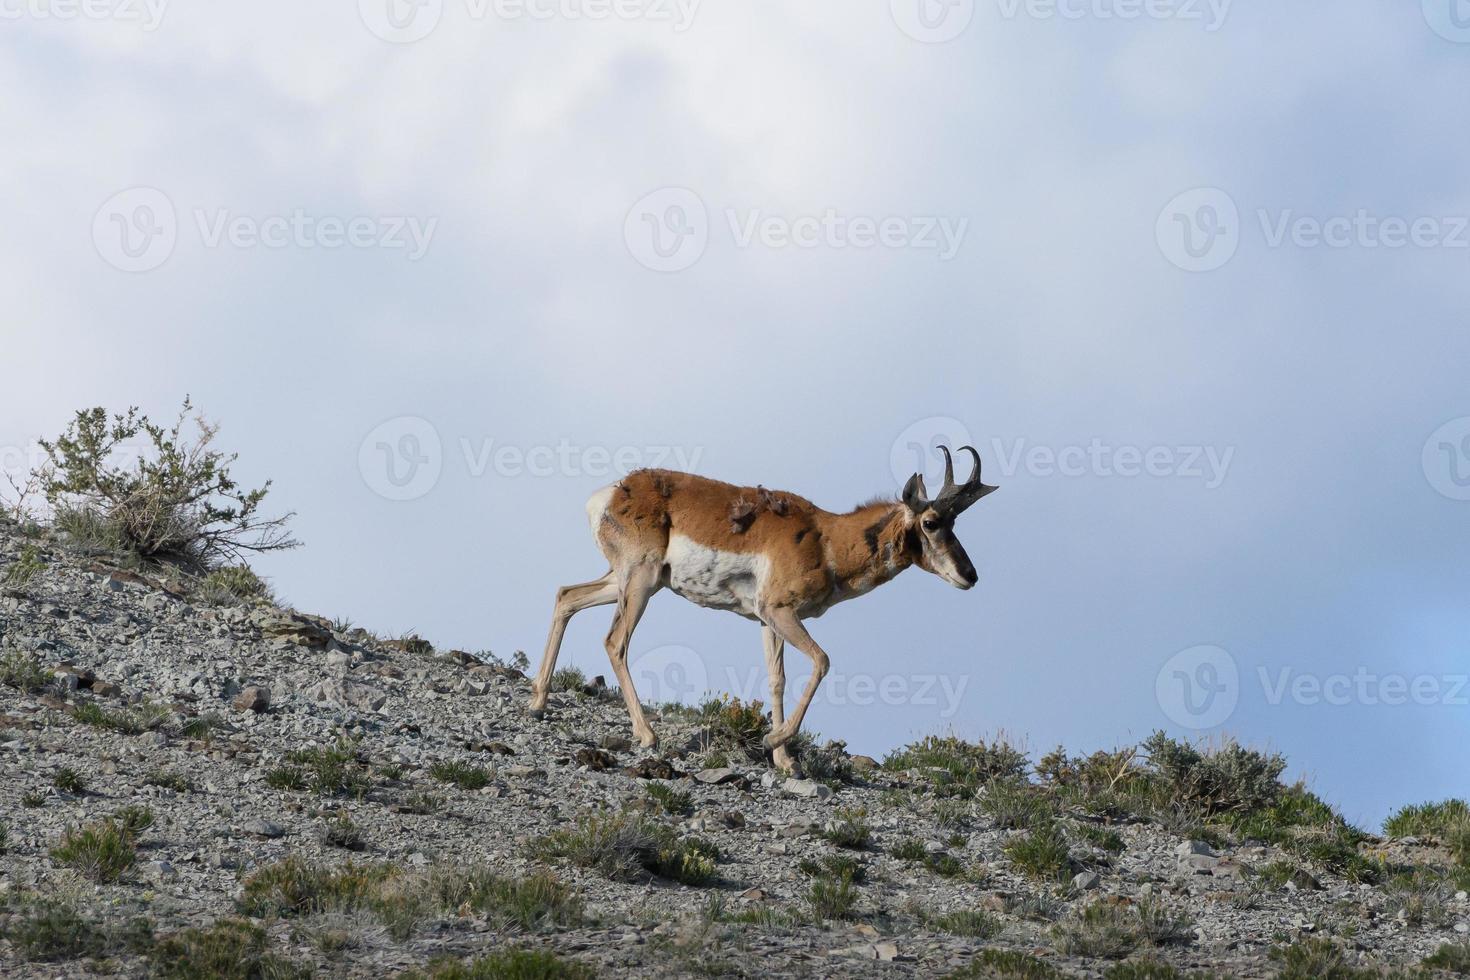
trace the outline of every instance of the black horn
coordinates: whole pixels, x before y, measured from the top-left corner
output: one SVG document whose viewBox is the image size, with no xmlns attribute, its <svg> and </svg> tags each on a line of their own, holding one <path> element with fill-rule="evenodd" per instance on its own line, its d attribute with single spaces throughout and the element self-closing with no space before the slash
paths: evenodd
<svg viewBox="0 0 1470 980">
<path fill-rule="evenodd" d="M 969 452 L 974 460 L 971 476 L 962 484 L 954 484 L 952 458 L 948 448 L 940 445 L 939 449 L 944 455 L 946 463 L 945 472 L 945 485 L 933 502 L 934 506 L 954 516 L 966 509 L 982 497 L 999 488 L 981 483 L 982 462 L 978 451 L 972 446 L 961 447 L 959 452 Z"/>
</svg>

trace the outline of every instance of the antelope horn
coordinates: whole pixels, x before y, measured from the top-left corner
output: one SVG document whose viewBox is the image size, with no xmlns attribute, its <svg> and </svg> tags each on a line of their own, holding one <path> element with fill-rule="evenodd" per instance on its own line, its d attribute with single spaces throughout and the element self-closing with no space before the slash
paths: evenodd
<svg viewBox="0 0 1470 980">
<path fill-rule="evenodd" d="M 963 511 L 979 499 L 999 488 L 981 483 L 982 463 L 978 452 L 973 446 L 964 446 L 958 451 L 970 453 L 975 462 L 970 477 L 961 485 L 954 484 L 952 476 L 952 458 L 946 447 L 939 447 L 946 457 L 946 486 L 936 499 L 936 504 L 941 503 L 952 513 L 957 514 Z"/>
</svg>

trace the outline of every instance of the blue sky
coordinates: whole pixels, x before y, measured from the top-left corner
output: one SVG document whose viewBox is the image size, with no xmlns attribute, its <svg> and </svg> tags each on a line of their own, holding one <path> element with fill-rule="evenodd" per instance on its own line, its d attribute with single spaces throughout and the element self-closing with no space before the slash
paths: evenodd
<svg viewBox="0 0 1470 980">
<path fill-rule="evenodd" d="M 968 435 L 1001 488 L 960 521 L 982 584 L 965 594 L 917 571 L 811 625 L 834 664 L 808 725 L 874 755 L 931 730 L 1023 738 L 1032 749 L 1111 747 L 1163 729 L 1272 747 L 1351 817 L 1372 826 L 1398 804 L 1466 793 L 1470 489 L 1467 304 L 1470 11 L 1462 2 L 1265 4 L 1111 0 L 767 3 L 390 1 L 255 4 L 239 9 L 109 0 L 74 18 L 26 1 L 3 9 L 0 277 L 8 300 L 0 442 L 9 469 L 83 404 L 136 405 L 166 415 L 187 391 L 219 422 L 245 477 L 275 479 L 274 502 L 295 510 L 306 548 L 262 563 L 282 594 L 302 608 L 459 647 L 540 655 L 555 587 L 602 573 L 581 505 L 622 464 L 685 462 L 709 476 L 794 490 L 835 509 L 899 486 L 918 446 Z M 665 594 L 655 599 L 632 644 L 649 682 L 763 692 L 757 629 Z M 606 609 L 573 621 L 562 662 L 602 673 Z"/>
</svg>

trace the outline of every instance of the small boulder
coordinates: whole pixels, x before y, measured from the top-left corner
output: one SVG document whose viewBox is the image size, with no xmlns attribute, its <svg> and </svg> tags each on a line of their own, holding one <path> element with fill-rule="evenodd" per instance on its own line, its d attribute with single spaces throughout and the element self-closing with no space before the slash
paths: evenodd
<svg viewBox="0 0 1470 980">
<path fill-rule="evenodd" d="M 782 784 L 782 789 L 786 794 L 802 798 L 824 800 L 832 796 L 832 790 L 824 784 L 810 779 L 791 779 Z"/>
<path fill-rule="evenodd" d="M 257 686 L 247 686 L 236 695 L 232 702 L 232 706 L 236 711 L 262 713 L 269 709 L 271 697 L 269 689 Z"/>
</svg>

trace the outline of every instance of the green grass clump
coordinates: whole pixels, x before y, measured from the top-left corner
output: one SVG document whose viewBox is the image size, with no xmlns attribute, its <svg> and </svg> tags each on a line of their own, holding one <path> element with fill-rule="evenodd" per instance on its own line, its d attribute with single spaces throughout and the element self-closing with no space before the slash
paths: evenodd
<svg viewBox="0 0 1470 980">
<path fill-rule="evenodd" d="M 1021 872 L 1035 879 L 1051 881 L 1060 879 L 1073 865 L 1067 841 L 1059 826 L 1051 821 L 1033 827 L 1030 831 L 1010 837 L 1004 845 L 1004 852 Z"/>
<path fill-rule="evenodd" d="M 77 770 L 69 766 L 62 766 L 55 771 L 52 778 L 52 784 L 59 791 L 73 795 L 79 795 L 85 792 L 87 784 L 84 776 Z"/>
<path fill-rule="evenodd" d="M 770 730 L 770 723 L 763 702 L 756 700 L 746 701 L 727 695 L 706 701 L 699 708 L 699 722 L 704 726 L 704 737 L 715 754 L 734 753 L 751 760 L 762 760 L 765 756 L 763 740 Z"/>
<path fill-rule="evenodd" d="M 947 975 L 943 980 L 1064 980 L 1065 975 L 1055 967 L 1029 953 L 1017 950 L 981 949 L 975 953 L 970 962 L 963 967 Z"/>
<path fill-rule="evenodd" d="M 321 840 L 325 845 L 350 851 L 359 852 L 367 849 L 368 843 L 364 832 L 345 813 L 340 815 L 324 824 L 321 831 Z"/>
<path fill-rule="evenodd" d="M 917 916 L 921 925 L 931 930 L 969 938 L 992 939 L 1000 935 L 1004 928 L 1003 922 L 996 916 L 986 911 L 978 909 L 965 909 L 941 913 L 937 913 L 924 909 L 920 909 Z"/>
<path fill-rule="evenodd" d="M 1157 903 L 1144 901 L 1130 908 L 1102 899 L 1091 903 L 1051 928 L 1050 935 L 1057 950 L 1064 954 L 1097 958 L 1120 959 L 1140 948 L 1187 943 L 1192 937 L 1192 921 L 1186 916 L 1176 916 Z"/>
<path fill-rule="evenodd" d="M 0 937 L 9 941 L 21 959 L 28 962 L 58 962 L 101 957 L 126 950 L 143 951 L 151 945 L 151 927 L 145 919 L 134 919 L 118 924 L 83 916 L 71 905 L 49 899 L 26 902 L 12 914 L 0 919 Z"/>
<path fill-rule="evenodd" d="M 1442 944 L 1438 950 L 1423 960 L 1423 966 L 1464 975 L 1470 975 L 1470 943 L 1461 942 L 1456 944 Z"/>
<path fill-rule="evenodd" d="M 554 672 L 550 682 L 550 691 L 554 693 L 582 693 L 587 686 L 587 679 L 585 675 L 580 669 L 573 667 L 565 667 Z"/>
<path fill-rule="evenodd" d="M 193 787 L 187 777 L 174 771 L 162 769 L 156 769 L 149 772 L 144 779 L 144 784 L 168 789 L 181 793 L 190 791 Z"/>
<path fill-rule="evenodd" d="M 122 815 L 65 831 L 61 842 L 49 852 L 57 863 L 74 869 L 89 879 L 101 883 L 117 882 L 136 862 L 137 835 L 152 822 L 151 813 L 141 808 L 131 808 Z"/>
<path fill-rule="evenodd" d="M 293 857 L 259 869 L 245 879 L 237 909 L 250 917 L 305 917 L 328 913 L 364 913 L 377 918 L 392 937 L 400 941 L 408 939 L 420 923 L 436 916 L 478 915 L 500 930 L 536 931 L 577 925 L 582 917 L 580 899 L 546 873 L 522 879 L 505 878 L 482 868 L 438 868 L 415 874 L 388 863 L 326 867 Z"/>
<path fill-rule="evenodd" d="M 856 883 L 867 879 L 867 866 L 863 861 L 853 855 L 837 854 L 803 859 L 797 865 L 798 870 L 810 877 L 845 877 Z"/>
<path fill-rule="evenodd" d="M 367 766 L 350 745 L 343 743 L 331 748 L 309 748 L 289 753 L 286 758 L 287 764 L 267 771 L 265 778 L 267 785 L 276 789 L 298 791 L 309 789 L 325 796 L 347 797 L 361 799 L 373 788 L 373 782 Z"/>
<path fill-rule="evenodd" d="M 150 952 L 151 976 L 164 980 L 292 980 L 311 977 L 311 969 L 270 953 L 265 930 L 259 926 L 236 919 L 225 919 L 207 928 L 186 929 L 160 939 Z"/>
<path fill-rule="evenodd" d="M 1352 964 L 1344 950 L 1325 937 L 1314 937 L 1283 947 L 1272 948 L 1270 958 L 1279 964 L 1278 980 L 1381 980 L 1383 972 L 1374 967 L 1359 967 Z"/>
<path fill-rule="evenodd" d="M 15 651 L 8 651 L 0 655 L 0 685 L 11 687 L 26 693 L 36 693 L 45 688 L 51 679 L 51 672 L 42 666 L 39 660 L 34 655 Z"/>
<path fill-rule="evenodd" d="M 1057 812 L 1056 806 L 1051 797 L 1021 780 L 1001 780 L 991 782 L 986 788 L 978 803 L 979 810 L 989 817 L 1002 829 L 1025 829 L 1054 818 Z"/>
<path fill-rule="evenodd" d="M 423 972 L 412 971 L 404 975 L 405 980 L 591 980 L 596 974 L 592 969 L 578 962 L 559 957 L 549 952 L 508 948 L 480 958 L 465 961 L 441 960 L 434 962 Z"/>
<path fill-rule="evenodd" d="M 1391 837 L 1405 837 L 1409 836 L 1443 838 L 1454 828 L 1470 821 L 1470 806 L 1462 799 L 1451 799 L 1439 802 L 1405 806 L 1384 822 L 1384 833 Z"/>
<path fill-rule="evenodd" d="M 928 736 L 890 754 L 883 761 L 884 768 L 895 771 L 917 769 L 934 783 L 936 791 L 944 795 L 972 796 L 984 784 L 995 781 L 1014 781 L 1023 779 L 1030 768 L 1025 753 L 999 739 L 990 745 L 980 742 L 971 743 L 954 736 Z"/>
<path fill-rule="evenodd" d="M 703 884 L 715 876 L 718 851 L 711 843 L 695 837 L 681 838 L 672 830 L 637 812 L 623 811 L 616 813 L 586 813 L 577 819 L 575 826 L 551 832 L 532 843 L 532 854 L 543 859 L 566 859 L 579 866 L 590 868 L 613 880 L 635 880 L 647 874 L 687 884 Z"/>
<path fill-rule="evenodd" d="M 645 790 L 650 800 L 664 813 L 675 816 L 687 815 L 693 811 L 693 796 L 688 792 L 677 790 L 665 783 L 651 782 L 645 785 Z"/>
<path fill-rule="evenodd" d="M 851 876 L 845 875 L 824 875 L 814 877 L 804 896 L 807 911 L 815 921 L 855 919 L 858 894 Z"/>
<path fill-rule="evenodd" d="M 450 783 L 464 790 L 476 791 L 489 785 L 493 779 L 491 773 L 485 769 L 457 761 L 444 760 L 431 764 L 429 772 L 432 777 L 442 782 Z"/>
<path fill-rule="evenodd" d="M 204 604 L 217 606 L 232 606 L 259 600 L 269 602 L 273 599 L 270 587 L 249 566 L 240 565 L 217 568 L 200 578 L 194 591 L 194 596 Z"/>
<path fill-rule="evenodd" d="M 159 728 L 170 715 L 170 711 L 166 706 L 145 704 L 126 709 L 107 709 L 92 700 L 76 706 L 72 716 L 78 723 L 124 735 L 135 736 Z"/>
<path fill-rule="evenodd" d="M 835 818 L 822 832 L 822 837 L 840 847 L 857 850 L 865 849 L 871 840 L 871 826 L 867 820 L 867 811 L 863 809 L 844 808 L 837 811 Z"/>
</svg>

